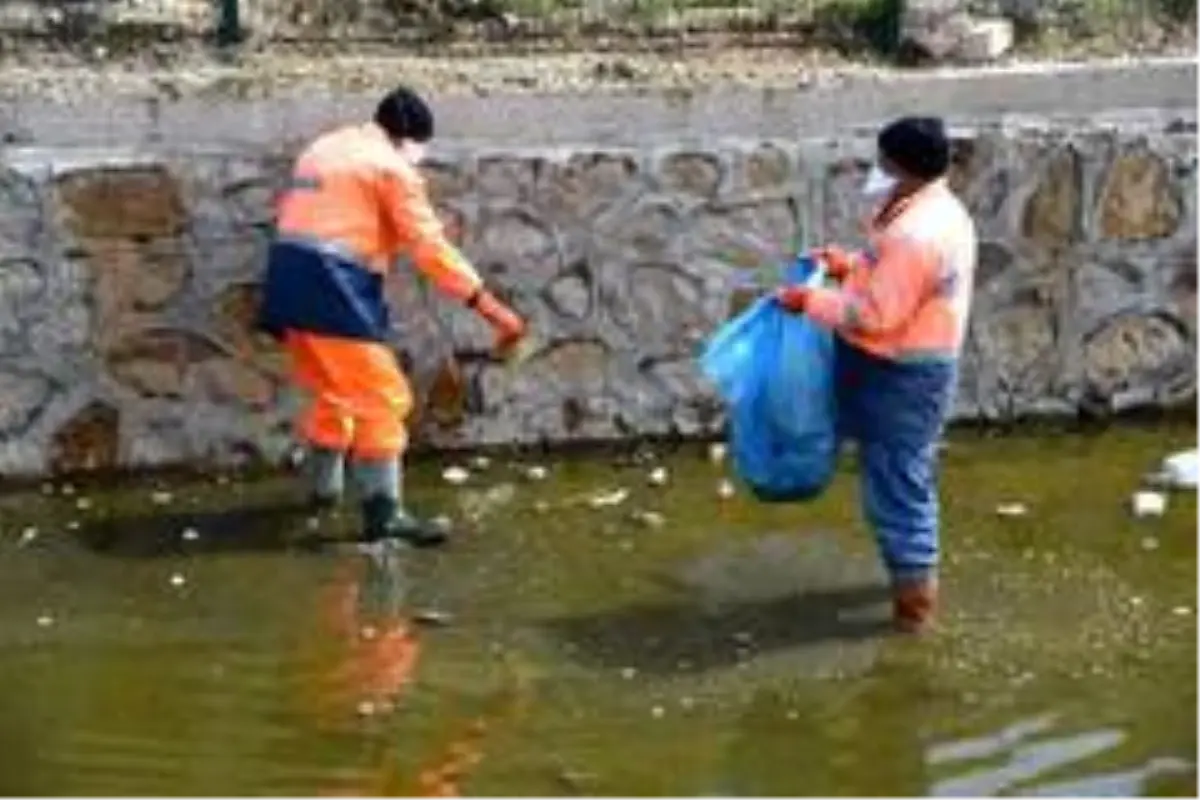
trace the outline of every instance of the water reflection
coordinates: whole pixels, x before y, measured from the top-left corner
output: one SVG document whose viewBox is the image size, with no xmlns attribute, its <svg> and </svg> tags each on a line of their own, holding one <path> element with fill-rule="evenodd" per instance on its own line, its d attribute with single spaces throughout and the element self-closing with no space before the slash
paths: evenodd
<svg viewBox="0 0 1200 800">
<path fill-rule="evenodd" d="M 313 715 L 322 728 L 341 729 L 365 719 L 392 713 L 403 689 L 413 678 L 420 658 L 421 644 L 414 626 L 406 613 L 406 587 L 403 556 L 394 547 L 372 547 L 343 558 L 337 566 L 333 578 L 323 590 L 319 599 L 319 625 L 314 642 L 325 658 L 315 671 Z"/>
<path fill-rule="evenodd" d="M 1086 774 L 1088 762 L 1111 753 L 1128 740 L 1125 731 L 1112 728 L 1037 737 L 1052 733 L 1058 719 L 1057 715 L 1047 714 L 1014 723 L 991 735 L 934 744 L 926 751 L 925 764 L 944 772 L 949 768 L 963 771 L 935 780 L 928 793 L 934 797 L 993 796 L 1017 794 L 1024 796 L 1138 796 L 1146 794 L 1151 779 L 1194 772 L 1194 766 L 1176 758 L 1155 758 L 1140 766 L 1119 771 Z M 1054 778 L 1054 774 L 1070 766 L 1076 774 L 1084 770 L 1084 776 L 1041 783 L 1039 779 Z"/>
<path fill-rule="evenodd" d="M 360 548 L 342 560 L 320 598 L 320 623 L 315 642 L 321 650 L 321 664 L 315 671 L 309 710 L 316 727 L 328 733 L 348 733 L 359 737 L 357 764 L 345 764 L 330 783 L 319 788 L 322 796 L 460 796 L 463 783 L 483 758 L 485 741 L 493 720 L 506 713 L 509 703 L 502 703 L 482 713 L 451 721 L 449 735 L 429 743 L 427 754 L 414 768 L 405 769 L 399 757 L 402 744 L 411 750 L 413 742 L 402 742 L 388 719 L 403 712 L 406 692 L 414 681 L 424 648 L 419 626 L 408 610 L 405 549 L 386 544 Z"/>
</svg>

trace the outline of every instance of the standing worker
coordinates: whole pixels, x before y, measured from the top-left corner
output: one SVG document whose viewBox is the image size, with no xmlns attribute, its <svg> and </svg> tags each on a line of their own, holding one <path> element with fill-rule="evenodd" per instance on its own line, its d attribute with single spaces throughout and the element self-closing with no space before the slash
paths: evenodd
<svg viewBox="0 0 1200 800">
<path fill-rule="evenodd" d="M 299 422 L 299 433 L 310 449 L 308 460 L 313 504 L 325 508 L 339 501 L 344 487 L 345 461 L 348 453 L 362 496 L 363 540 L 398 538 L 419 545 L 439 545 L 445 534 L 418 522 L 404 508 L 402 459 L 408 442 L 406 420 L 414 405 L 410 387 L 386 341 L 391 325 L 383 289 L 385 276 L 398 257 L 405 254 L 438 289 L 476 312 L 494 328 L 498 353 L 508 354 L 526 333 L 523 320 L 485 288 L 479 275 L 447 238 L 428 200 L 424 182 L 417 169 L 435 129 L 432 111 L 416 93 L 402 86 L 381 99 L 372 122 L 347 126 L 318 137 L 299 157 L 277 210 L 276 238 L 270 246 L 260 319 L 261 327 L 282 342 L 290 356 L 293 382 L 310 395 L 311 403 Z"/>
<path fill-rule="evenodd" d="M 863 191 L 877 205 L 868 226 L 869 248 L 859 253 L 832 247 L 816 252 L 840 288 L 784 287 L 776 295 L 784 308 L 805 314 L 836 332 L 836 383 L 839 436 L 858 441 L 864 514 L 871 526 L 892 581 L 894 622 L 901 631 L 920 632 L 932 622 L 938 601 L 939 511 L 936 477 L 937 443 L 951 409 L 971 301 L 977 252 L 975 225 L 944 179 L 950 161 L 949 144 L 942 119 L 907 116 L 888 125 L 877 135 L 878 158 Z"/>
</svg>

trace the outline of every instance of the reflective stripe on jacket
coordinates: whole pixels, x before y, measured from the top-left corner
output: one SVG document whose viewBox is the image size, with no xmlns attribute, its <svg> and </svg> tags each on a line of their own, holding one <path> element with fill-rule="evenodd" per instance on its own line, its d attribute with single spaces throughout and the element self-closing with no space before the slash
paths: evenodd
<svg viewBox="0 0 1200 800">
<path fill-rule="evenodd" d="M 416 267 L 444 293 L 463 301 L 482 285 L 478 274 L 446 237 L 442 225 L 429 202 L 423 177 L 398 153 L 379 126 L 369 124 L 344 127 L 319 137 L 298 157 L 289 186 L 281 196 L 277 211 L 277 238 L 270 246 L 260 323 L 264 329 L 277 335 L 290 329 L 378 341 L 386 336 L 389 322 L 382 279 L 398 256 L 408 255 Z"/>
</svg>

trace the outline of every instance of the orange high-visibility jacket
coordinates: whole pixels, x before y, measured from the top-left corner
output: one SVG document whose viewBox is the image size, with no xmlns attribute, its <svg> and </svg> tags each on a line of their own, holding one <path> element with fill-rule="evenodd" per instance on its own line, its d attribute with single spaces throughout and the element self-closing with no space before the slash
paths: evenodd
<svg viewBox="0 0 1200 800">
<path fill-rule="evenodd" d="M 943 179 L 924 187 L 883 219 L 878 218 L 870 233 L 870 248 L 853 264 L 839 289 L 821 288 L 812 291 L 805 310 L 813 319 L 836 330 L 845 340 L 874 355 L 898 361 L 944 360 L 957 358 L 964 340 L 972 296 L 977 253 L 976 231 L 971 217 Z"/>
<path fill-rule="evenodd" d="M 270 248 L 260 321 L 262 327 L 278 337 L 290 330 L 377 341 L 385 339 L 390 323 L 383 291 L 383 277 L 399 255 L 409 255 L 415 266 L 446 294 L 465 301 L 482 286 L 480 277 L 444 234 L 443 227 L 428 201 L 425 183 L 417 170 L 399 155 L 382 129 L 370 123 L 345 127 L 319 137 L 298 157 L 289 187 L 281 196 L 277 211 L 277 232 Z"/>
</svg>

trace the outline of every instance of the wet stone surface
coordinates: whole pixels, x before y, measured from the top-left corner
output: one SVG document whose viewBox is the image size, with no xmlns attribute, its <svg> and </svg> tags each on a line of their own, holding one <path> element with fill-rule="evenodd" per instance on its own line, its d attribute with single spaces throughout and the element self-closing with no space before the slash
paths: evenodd
<svg viewBox="0 0 1200 800">
<path fill-rule="evenodd" d="M 755 505 L 730 482 L 720 448 L 692 447 L 619 459 L 516 460 L 499 453 L 414 466 L 408 489 L 416 510 L 451 525 L 453 542 L 440 552 L 335 544 L 357 521 L 353 505 L 315 516 L 299 505 L 296 479 L 219 473 L 181 482 L 143 476 L 103 490 L 85 480 L 55 481 L 0 498 L 0 733 L 6 756 L 0 790 L 7 794 L 410 795 L 1082 795 L 1195 794 L 1196 554 L 1194 493 L 1170 493 L 1162 516 L 1134 517 L 1128 504 L 1142 474 L 1166 454 L 1195 444 L 1194 426 L 1161 425 L 1090 435 L 998 438 L 958 433 L 944 450 L 944 617 L 937 633 L 918 641 L 889 634 L 887 586 L 857 512 L 854 474 L 848 468 L 820 501 L 797 507 Z M 79 416 L 77 439 L 61 443 L 63 458 L 109 457 L 112 410 L 97 405 Z"/>
</svg>

